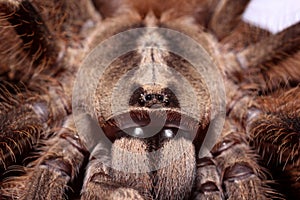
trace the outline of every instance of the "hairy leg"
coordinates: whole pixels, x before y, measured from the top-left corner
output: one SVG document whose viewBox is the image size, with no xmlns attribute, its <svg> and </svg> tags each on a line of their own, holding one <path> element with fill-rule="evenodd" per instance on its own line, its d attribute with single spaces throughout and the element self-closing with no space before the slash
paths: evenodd
<svg viewBox="0 0 300 200">
<path fill-rule="evenodd" d="M 274 178 L 279 179 L 283 186 L 279 189 L 285 190 L 289 190 L 292 188 L 291 192 L 283 191 L 287 194 L 290 195 L 289 198 L 295 198 L 299 196 L 300 184 L 299 180 L 300 174 L 300 157 L 299 134 L 299 125 L 300 109 L 299 105 L 300 93 L 299 85 L 298 87 L 293 88 L 286 91 L 279 91 L 269 96 L 263 96 L 257 99 L 258 103 L 253 108 L 260 110 L 258 115 L 250 121 L 247 128 L 253 138 L 253 142 L 265 161 L 265 165 L 269 168 L 275 171 L 280 171 L 283 177 L 279 177 L 275 173 Z"/>
<path fill-rule="evenodd" d="M 72 118 L 70 117 L 64 124 L 64 126 L 56 133 L 54 137 L 47 141 L 46 141 L 39 154 L 39 158 L 28 165 L 23 176 L 15 177 L 10 177 L 7 181 L 3 183 L 3 187 L 2 189 L 8 197 L 12 197 L 18 199 L 27 199 L 25 200 L 34 199 L 64 199 L 64 195 L 68 187 L 69 182 L 73 180 L 78 173 L 78 171 L 82 164 L 87 153 L 87 151 L 81 142 L 72 124 Z"/>
<path fill-rule="evenodd" d="M 290 27 L 275 35 L 273 35 L 258 43 L 253 45 L 238 53 L 237 57 L 240 64 L 242 68 L 246 68 L 255 67 L 258 65 L 271 60 L 277 59 L 279 60 L 285 57 L 284 54 L 288 54 L 288 53 L 297 51 L 299 49 L 300 37 L 299 38 L 300 32 L 300 22 Z"/>
<path fill-rule="evenodd" d="M 238 25 L 241 20 L 241 16 L 242 14 L 249 2 L 249 0 L 233 1 L 235 0 L 221 0 L 217 5 L 209 23 L 209 29 L 213 31 L 217 38 L 220 40 L 230 34 L 233 29 Z"/>
<path fill-rule="evenodd" d="M 248 141 L 246 139 L 246 132 L 240 132 L 234 122 L 230 120 L 226 121 L 224 132 L 218 143 L 214 147 L 211 152 L 211 157 L 206 157 L 202 158 L 197 161 L 197 180 L 195 193 L 196 199 L 210 199 L 214 200 L 221 199 L 271 199 L 273 191 L 267 186 L 267 179 L 262 169 L 258 164 L 257 156 L 254 151 L 250 149 Z"/>
<path fill-rule="evenodd" d="M 197 172 L 196 176 L 194 193 L 193 195 L 194 199 L 199 200 L 204 200 L 208 199 L 215 200 L 219 200 L 224 199 L 222 185 L 219 173 L 215 162 L 212 158 L 213 157 L 203 157 L 205 158 L 198 159 L 197 162 Z"/>
<path fill-rule="evenodd" d="M 296 24 L 276 34 L 272 34 L 259 28 L 241 21 L 240 21 L 233 30 L 232 33 L 220 41 L 224 45 L 221 49 L 221 53 L 225 55 L 224 60 L 224 70 L 228 78 L 236 82 L 242 90 L 253 90 L 264 93 L 268 93 L 283 87 L 288 87 L 297 85 L 300 81 L 299 58 L 300 58 L 299 47 L 300 39 L 299 35 L 300 27 L 299 23 Z M 226 65 L 226 63 L 230 63 L 230 65 Z"/>
</svg>

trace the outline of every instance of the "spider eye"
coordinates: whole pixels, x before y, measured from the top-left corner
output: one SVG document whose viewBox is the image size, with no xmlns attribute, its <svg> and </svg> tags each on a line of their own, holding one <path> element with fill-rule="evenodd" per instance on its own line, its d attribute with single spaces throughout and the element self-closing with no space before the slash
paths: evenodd
<svg viewBox="0 0 300 200">
<path fill-rule="evenodd" d="M 165 99 L 164 102 L 166 106 L 170 104 L 170 101 L 167 99 Z"/>
<path fill-rule="evenodd" d="M 144 106 L 145 104 L 145 102 L 143 98 L 141 96 L 141 99 L 140 97 L 138 101 L 139 105 Z"/>
<path fill-rule="evenodd" d="M 147 94 L 145 97 L 146 100 L 148 101 L 152 100 L 152 95 L 151 94 Z"/>
<path fill-rule="evenodd" d="M 157 100 L 162 101 L 163 101 L 164 98 L 163 95 L 157 94 L 159 95 L 156 95 Z"/>
</svg>

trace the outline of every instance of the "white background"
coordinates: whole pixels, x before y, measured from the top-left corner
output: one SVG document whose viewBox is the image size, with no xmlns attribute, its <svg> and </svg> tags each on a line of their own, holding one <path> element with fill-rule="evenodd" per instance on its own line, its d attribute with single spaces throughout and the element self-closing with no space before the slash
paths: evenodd
<svg viewBox="0 0 300 200">
<path fill-rule="evenodd" d="M 249 4 L 243 16 L 244 20 L 257 25 L 263 28 L 267 29 L 273 33 L 279 32 L 285 28 L 296 23 L 300 21 L 300 0 L 252 0 Z"/>
</svg>

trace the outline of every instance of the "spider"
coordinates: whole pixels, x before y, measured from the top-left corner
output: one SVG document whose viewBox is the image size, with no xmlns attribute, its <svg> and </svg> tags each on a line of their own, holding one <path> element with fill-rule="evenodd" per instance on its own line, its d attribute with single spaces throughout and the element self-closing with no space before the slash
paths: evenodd
<svg viewBox="0 0 300 200">
<path fill-rule="evenodd" d="M 40 0 L 0 0 L 1 63 L 0 68 L 0 128 L 1 132 L 0 155 L 0 199 L 229 199 L 296 199 L 300 194 L 299 122 L 300 106 L 300 64 L 299 60 L 300 24 L 296 24 L 276 34 L 271 33 L 242 20 L 241 16 L 250 0 L 219 0 L 167 1 L 77 0 L 44 1 Z"/>
</svg>

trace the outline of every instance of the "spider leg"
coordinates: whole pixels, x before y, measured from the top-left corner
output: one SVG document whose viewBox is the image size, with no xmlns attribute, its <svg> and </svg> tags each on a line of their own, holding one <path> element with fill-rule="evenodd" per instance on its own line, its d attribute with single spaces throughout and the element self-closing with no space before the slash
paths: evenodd
<svg viewBox="0 0 300 200">
<path fill-rule="evenodd" d="M 1 171 L 5 169 L 10 165 L 16 162 L 19 157 L 24 153 L 30 150 L 35 143 L 39 140 L 41 134 L 44 130 L 45 125 L 48 113 L 46 109 L 45 101 L 34 96 L 30 96 L 29 93 L 24 95 L 19 94 L 17 98 L 7 90 L 4 86 L 2 89 L 2 93 L 0 96 L 1 101 L 0 106 L 1 109 L 0 114 L 0 121 L 1 125 L 0 130 L 1 134 L 0 153 L 0 169 Z"/>
<path fill-rule="evenodd" d="M 41 143 L 41 138 L 46 139 L 52 138 L 51 131 L 56 127 L 60 127 L 63 120 L 70 111 L 70 103 L 74 71 L 78 69 L 78 59 L 74 59 L 76 50 L 83 56 L 85 51 L 80 42 L 86 32 L 93 24 L 93 20 L 98 19 L 98 14 L 93 15 L 90 1 L 45 1 L 0 1 L 0 16 L 1 30 L 3 41 L 0 45 L 11 59 L 6 62 L 1 63 L 1 73 L 8 73 L 8 78 L 3 81 L 12 81 L 12 88 L 21 88 L 17 93 L 16 97 L 9 98 L 1 96 L 1 106 L 2 110 L 0 115 L 3 134 L 1 150 L 2 168 L 15 162 L 15 157 L 19 155 L 24 156 L 30 150 Z M 40 149 L 42 157 L 25 168 L 25 173 L 18 178 L 13 175 L 1 183 L 1 192 L 3 196 L 12 197 L 22 197 L 26 199 L 37 198 L 37 192 L 43 192 L 45 198 L 52 193 L 58 197 L 64 190 L 68 179 L 72 179 L 76 170 L 70 171 L 70 166 L 79 167 L 81 161 L 68 160 L 68 154 L 72 157 L 75 152 L 69 150 L 78 140 L 73 132 L 63 129 L 60 133 L 54 134 L 56 136 L 43 144 L 49 147 Z M 47 192 L 47 187 L 53 183 L 48 181 L 56 178 L 59 182 L 53 186 L 53 191 Z M 1 91 L 1 95 L 9 96 L 11 89 Z M 17 46 L 10 47 L 8 42 Z M 44 182 L 41 186 L 37 184 Z M 61 160 L 62 166 L 59 166 Z M 31 188 L 28 186 L 36 186 Z"/>
<path fill-rule="evenodd" d="M 11 1 L 0 1 L 0 7 L 1 41 L 0 48 L 6 54 L 0 54 L 9 57 L 9 59 L 2 59 L 6 62 L 1 63 L 1 68 L 0 72 L 4 73 L 8 73 L 10 81 L 22 81 L 28 88 L 35 90 L 36 85 L 30 86 L 29 82 L 34 83 L 33 79 L 41 75 L 46 75 L 49 77 L 55 77 L 65 70 L 74 70 L 74 62 L 79 60 L 74 60 L 73 55 L 76 50 L 81 51 L 86 51 L 85 47 L 88 43 L 87 35 L 101 20 L 99 13 L 95 11 L 92 2 L 88 0 L 72 1 L 41 1 L 37 0 L 31 1 L 21 1 L 13 0 Z"/>
<path fill-rule="evenodd" d="M 224 199 L 223 191 L 219 173 L 217 169 L 216 164 L 212 157 L 203 157 L 205 158 L 197 159 L 197 169 L 195 186 L 193 195 L 195 200 L 207 200 L 205 199 L 219 200 Z"/>
<path fill-rule="evenodd" d="M 300 81 L 299 59 L 300 57 L 299 48 L 300 22 L 274 35 L 254 26 L 249 25 L 241 21 L 231 33 L 231 34 L 221 40 L 224 45 L 223 49 L 226 56 L 227 63 L 231 63 L 231 65 L 226 67 L 225 71 L 230 79 L 235 79 L 235 81 L 240 83 L 241 89 L 259 91 L 263 93 L 273 91 L 283 86 L 297 85 Z M 232 52 L 226 55 L 228 49 Z M 252 41 L 255 44 L 249 45 Z"/>
<path fill-rule="evenodd" d="M 273 174 L 282 184 L 281 190 L 287 190 L 283 192 L 288 194 L 290 199 L 297 198 L 300 194 L 300 186 L 299 182 L 300 172 L 300 155 L 299 134 L 300 100 L 300 89 L 299 86 L 284 92 L 280 91 L 272 95 L 258 98 L 258 103 L 252 107 L 261 111 L 249 122 L 247 128 L 253 139 L 254 144 L 258 149 L 258 150 L 263 157 L 267 166 L 275 171 L 279 171 L 283 176 L 278 178 L 277 174 Z"/>
<path fill-rule="evenodd" d="M 235 74 L 237 71 L 242 81 L 242 87 L 245 89 L 252 89 L 264 92 L 262 93 L 273 91 L 283 86 L 288 87 L 297 85 L 300 81 L 299 59 L 300 57 L 299 46 L 300 36 L 300 22 L 290 27 L 275 35 L 272 35 L 257 43 L 252 45 L 237 53 L 238 62 L 237 66 L 233 71 Z M 243 74 L 247 74 L 247 76 L 241 75 Z"/>
<path fill-rule="evenodd" d="M 272 186 L 276 188 L 278 192 L 289 195 L 290 198 L 295 198 L 299 196 L 299 142 L 298 138 L 299 110 L 299 86 L 287 90 L 281 89 L 265 96 L 261 96 L 255 97 L 255 94 L 248 96 L 246 90 L 242 96 L 242 97 L 230 110 L 229 117 L 235 121 L 240 122 L 246 132 L 244 134 L 251 138 L 251 146 L 253 146 L 261 156 L 265 164 L 272 173 L 272 179 L 280 183 L 280 187 L 278 187 L 272 183 Z M 289 192 L 292 188 L 293 192 Z"/>
<path fill-rule="evenodd" d="M 59 70 L 61 66 L 57 65 L 57 59 L 62 48 L 61 42 L 48 28 L 43 22 L 42 18 L 34 6 L 29 1 L 1 1 L 1 22 L 3 26 L 1 31 L 4 32 L 1 47 L 5 48 L 14 43 L 9 43 L 7 42 L 17 41 L 16 46 L 5 50 L 11 58 L 9 61 L 18 58 L 11 63 L 6 63 L 2 64 L 9 70 L 9 75 L 12 80 L 27 82 L 35 72 L 43 71 L 49 74 L 53 74 Z M 26 72 L 25 74 L 21 72 Z"/>
<path fill-rule="evenodd" d="M 48 134 L 47 128 L 55 126 L 60 126 L 60 122 L 65 116 L 70 104 L 65 97 L 69 94 L 72 83 L 70 73 L 64 73 L 65 76 L 58 74 L 58 79 L 61 83 L 49 77 L 57 75 L 58 71 L 62 70 L 62 65 L 58 65 L 59 62 L 69 66 L 73 67 L 74 63 L 69 64 L 62 61 L 64 56 L 59 52 L 63 51 L 65 45 L 61 40 L 62 33 L 69 33 L 80 28 L 68 30 L 57 29 L 62 32 L 55 32 L 57 25 L 65 26 L 65 23 L 70 23 L 68 27 L 74 27 L 74 17 L 69 20 L 56 19 L 62 20 L 64 24 L 58 23 L 54 23 L 50 27 L 51 19 L 45 23 L 45 19 L 49 13 L 53 14 L 53 20 L 56 13 L 48 12 L 44 5 L 40 5 L 41 2 L 16 1 L 2 2 L 1 3 L 1 25 L 6 28 L 1 29 L 4 42 L 0 45 L 8 54 L 12 58 L 6 63 L 1 63 L 1 70 L 4 69 L 1 73 L 9 73 L 9 78 L 16 82 L 21 81 L 27 84 L 25 87 L 37 94 L 26 95 L 27 91 L 23 95 L 26 100 L 20 101 L 22 95 L 18 94 L 18 97 L 10 98 L 5 97 L 3 102 L 1 102 L 1 122 L 3 134 L 2 160 L 2 164 L 10 165 L 19 154 L 23 154 L 39 141 L 41 135 L 46 138 Z M 61 199 L 67 184 L 68 180 L 74 178 L 74 170 L 70 171 L 70 166 L 76 168 L 80 166 L 80 162 L 76 163 L 69 161 L 69 163 L 64 162 L 67 155 L 72 155 L 73 151 L 65 152 L 64 147 L 72 147 L 65 142 L 68 141 L 75 144 L 77 139 L 68 133 L 62 133 L 45 144 L 51 146 L 50 153 L 43 149 L 40 151 L 45 151 L 45 155 L 40 159 L 33 163 L 31 163 L 31 167 L 25 169 L 25 174 L 17 178 L 11 177 L 1 183 L 1 195 L 10 198 L 15 198 L 22 197 L 26 199 L 35 199 L 40 198 L 53 199 Z M 63 8 L 58 5 L 56 5 L 64 16 L 66 7 Z M 9 90 L 3 90 L 2 95 L 9 96 Z M 9 47 L 7 41 L 17 45 L 12 48 Z M 71 11 L 75 7 L 69 5 L 67 10 Z M 61 153 L 55 154 L 55 150 L 67 153 L 63 155 Z M 37 8 L 46 11 L 44 12 L 36 12 Z M 66 40 L 70 43 L 75 41 L 74 36 L 72 40 Z M 40 192 L 45 196 L 37 196 Z M 54 8 L 49 4 L 49 10 Z M 62 166 L 55 164 L 59 164 L 62 159 Z M 72 56 L 65 56 L 72 60 Z M 68 13 L 76 14 L 73 11 Z M 36 98 L 39 94 L 41 98 Z M 12 101 L 14 105 L 9 105 Z M 60 0 L 58 4 L 63 3 Z M 26 71 L 26 74 L 20 73 Z M 62 101 L 61 95 L 64 96 Z M 76 31 L 73 35 L 77 35 Z M 49 185 L 54 186 L 48 188 Z M 70 34 L 65 37 L 70 37 Z M 86 14 L 90 12 L 83 12 Z"/>
<path fill-rule="evenodd" d="M 271 60 L 277 60 L 281 59 L 282 55 L 288 54 L 292 51 L 296 52 L 295 51 L 299 49 L 300 33 L 300 22 L 282 31 L 277 34 L 273 35 L 258 43 L 250 46 L 244 50 L 238 53 L 237 57 L 241 67 L 246 69 L 251 67 L 255 67 L 258 65 Z"/>
<path fill-rule="evenodd" d="M 24 199 L 64 199 L 64 195 L 68 186 L 68 183 L 74 179 L 85 158 L 87 151 L 79 139 L 79 137 L 72 124 L 71 118 L 70 117 L 59 131 L 56 136 L 45 142 L 45 146 L 40 153 L 41 154 L 39 158 L 31 163 L 29 165 L 24 176 L 16 177 L 12 177 L 5 182 L 4 183 L 4 192 L 10 195 L 14 194 L 13 198 Z"/>
<path fill-rule="evenodd" d="M 249 46 L 254 43 L 256 43 L 268 37 L 271 33 L 266 30 L 260 28 L 250 24 L 241 20 L 228 36 L 224 37 L 220 42 L 222 45 L 221 44 L 222 51 L 230 51 L 237 52 L 241 51 Z"/>
<path fill-rule="evenodd" d="M 216 144 L 211 152 L 212 157 L 205 157 L 197 160 L 197 174 L 194 195 L 196 199 L 211 199 L 215 200 L 224 199 L 271 199 L 272 190 L 267 187 L 265 182 L 266 178 L 257 162 L 257 159 L 254 153 L 250 150 L 249 145 L 243 137 L 246 133 L 234 132 L 228 132 L 223 135 L 223 139 L 218 143 Z"/>
<path fill-rule="evenodd" d="M 299 105 L 299 86 L 300 79 L 299 60 L 300 56 L 299 47 L 299 33 L 300 23 L 298 23 L 274 35 L 270 35 L 257 43 L 249 46 L 237 53 L 239 62 L 231 75 L 238 72 L 241 89 L 247 94 L 258 95 L 250 90 L 261 91 L 262 96 L 251 100 L 246 100 L 247 104 L 240 106 L 235 106 L 233 113 L 237 119 L 243 122 L 249 136 L 252 138 L 252 142 L 262 156 L 265 161 L 264 164 L 271 170 L 273 177 L 281 185 L 275 189 L 293 199 L 299 197 L 299 179 L 300 175 L 299 170 L 299 142 L 298 137 Z"/>
<path fill-rule="evenodd" d="M 223 38 L 230 34 L 231 32 L 241 20 L 241 16 L 243 12 L 247 6 L 249 2 L 249 0 L 234 1 L 235 0 L 220 0 L 212 16 L 208 26 L 210 30 L 212 30 L 215 34 L 217 38 L 221 40 Z"/>
</svg>

